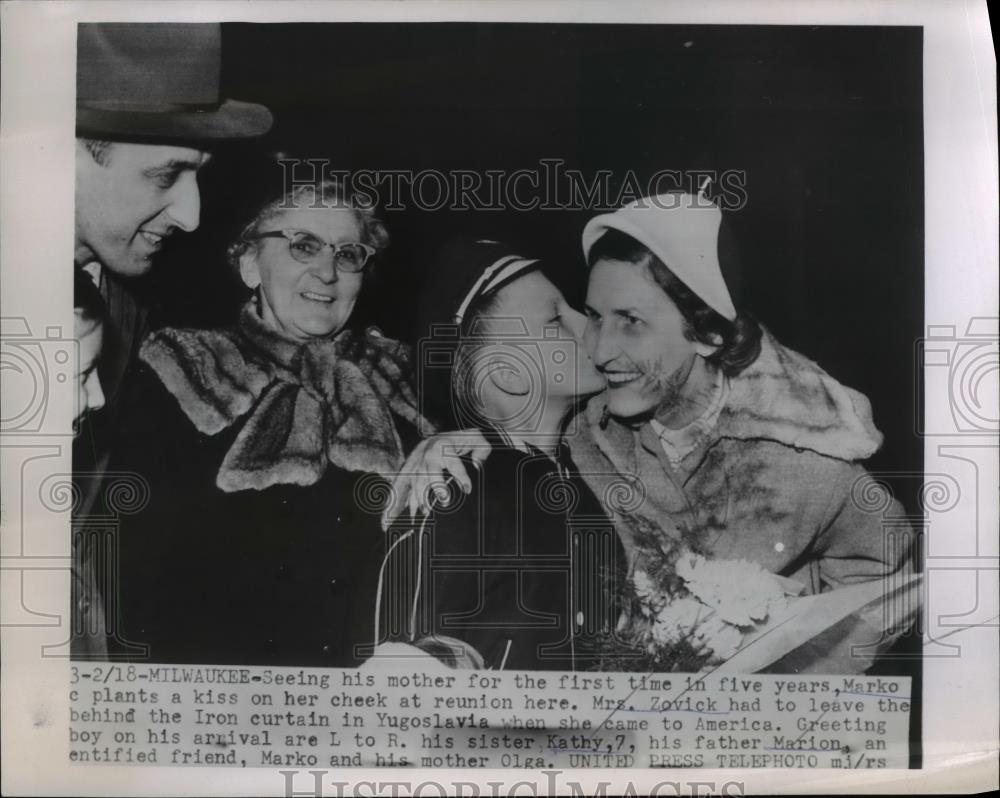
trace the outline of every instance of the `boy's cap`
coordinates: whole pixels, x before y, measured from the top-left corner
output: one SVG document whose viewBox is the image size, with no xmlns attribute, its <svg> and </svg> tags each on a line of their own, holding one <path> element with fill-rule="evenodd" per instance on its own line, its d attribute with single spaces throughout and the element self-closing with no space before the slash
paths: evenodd
<svg viewBox="0 0 1000 798">
<path fill-rule="evenodd" d="M 463 237 L 450 241 L 423 271 L 417 306 L 416 335 L 418 392 L 422 411 L 445 428 L 455 428 L 469 425 L 453 402 L 451 381 L 462 325 L 478 302 L 492 295 L 521 275 L 542 267 L 539 260 L 523 257 L 510 246 L 494 240 Z"/>
<path fill-rule="evenodd" d="M 540 267 L 540 260 L 523 257 L 505 244 L 487 239 L 462 238 L 451 241 L 441 252 L 425 275 L 420 304 L 422 321 L 420 333 L 428 332 L 433 324 L 461 324 L 478 301 L 485 299 L 521 275 Z"/>
</svg>

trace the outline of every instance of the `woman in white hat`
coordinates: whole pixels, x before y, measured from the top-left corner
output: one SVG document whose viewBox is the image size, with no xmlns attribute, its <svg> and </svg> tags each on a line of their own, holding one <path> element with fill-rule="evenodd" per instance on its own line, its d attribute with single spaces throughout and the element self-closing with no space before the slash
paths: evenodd
<svg viewBox="0 0 1000 798">
<path fill-rule="evenodd" d="M 873 424 L 870 405 L 863 395 L 842 385 L 808 359 L 782 346 L 769 332 L 734 307 L 719 258 L 720 210 L 702 197 L 685 193 L 648 197 L 590 221 L 582 233 L 589 270 L 585 346 L 607 381 L 607 391 L 592 398 L 577 420 L 577 434 L 567 437 L 575 463 L 614 521 L 635 573 L 643 571 L 660 548 L 676 541 L 708 560 L 741 562 L 796 581 L 807 595 L 884 577 L 898 570 L 909 552 L 907 529 L 883 519 L 904 517 L 898 502 L 873 512 L 866 498 L 867 473 L 859 463 L 880 448 L 882 437 Z M 886 644 L 879 631 L 854 618 L 804 666 L 816 672 L 861 672 Z M 615 504 L 623 475 L 630 480 L 637 494 Z M 425 446 L 416 454 L 429 453 L 421 468 L 438 456 Z"/>
<path fill-rule="evenodd" d="M 837 382 L 812 361 L 782 346 L 768 331 L 734 308 L 719 259 L 720 210 L 699 196 L 674 194 L 648 198 L 588 222 L 582 239 L 589 268 L 586 346 L 597 367 L 606 376 L 608 391 L 588 406 L 580 434 L 571 441 L 574 460 L 600 496 L 609 472 L 634 475 L 646 494 L 635 512 L 615 514 L 623 543 L 640 568 L 646 553 L 641 538 L 647 521 L 667 536 L 682 537 L 709 559 L 750 562 L 801 584 L 807 595 L 887 576 L 900 568 L 910 542 L 897 526 L 887 526 L 883 518 L 904 516 L 899 503 L 876 512 L 864 501 L 867 473 L 859 462 L 875 453 L 882 443 L 865 396 Z M 868 665 L 877 647 L 853 654 L 846 644 L 831 647 L 817 667 L 845 673 Z M 884 642 L 870 629 L 846 636 L 852 644 Z"/>
</svg>

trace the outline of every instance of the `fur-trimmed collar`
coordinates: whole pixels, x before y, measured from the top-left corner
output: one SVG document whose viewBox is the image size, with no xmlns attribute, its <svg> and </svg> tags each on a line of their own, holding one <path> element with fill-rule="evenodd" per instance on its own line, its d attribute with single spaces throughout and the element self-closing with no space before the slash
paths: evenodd
<svg viewBox="0 0 1000 798">
<path fill-rule="evenodd" d="M 870 403 L 864 395 L 839 383 L 808 358 L 781 345 L 768 331 L 764 329 L 760 354 L 755 362 L 729 381 L 729 395 L 715 428 L 715 438 L 730 438 L 744 440 L 761 439 L 847 461 L 856 461 L 870 457 L 882 444 L 882 435 L 874 426 Z M 610 417 L 602 428 L 601 421 L 607 407 L 604 393 L 591 398 L 584 412 L 588 430 L 600 447 L 614 460 L 625 466 L 621 459 L 632 460 L 628 453 L 640 429 Z"/>
<path fill-rule="evenodd" d="M 139 356 L 151 367 L 198 430 L 210 436 L 241 422 L 241 427 L 218 472 L 217 486 L 225 492 L 265 488 L 277 484 L 311 485 L 320 480 L 329 463 L 348 470 L 388 474 L 402 465 L 403 452 L 393 416 L 400 416 L 425 434 L 432 428 L 419 412 L 410 377 L 410 362 L 406 347 L 371 330 L 362 333 L 346 330 L 331 339 L 302 342 L 285 337 L 266 324 L 251 302 L 242 309 L 238 328 L 221 330 L 163 329 L 148 337 Z"/>
</svg>

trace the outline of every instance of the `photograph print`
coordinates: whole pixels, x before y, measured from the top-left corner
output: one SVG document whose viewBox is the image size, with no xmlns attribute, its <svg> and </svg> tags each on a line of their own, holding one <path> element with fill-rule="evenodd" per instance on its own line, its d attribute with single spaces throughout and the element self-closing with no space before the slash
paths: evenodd
<svg viewBox="0 0 1000 798">
<path fill-rule="evenodd" d="M 358 668 L 386 649 L 409 652 L 417 667 L 565 672 L 847 674 L 910 676 L 919 698 L 923 448 L 914 396 L 918 368 L 912 349 L 924 331 L 923 36 L 921 27 L 519 23 L 225 23 L 81 23 L 77 26 L 74 326 L 80 353 L 74 447 L 73 657 L 77 661 Z"/>
</svg>

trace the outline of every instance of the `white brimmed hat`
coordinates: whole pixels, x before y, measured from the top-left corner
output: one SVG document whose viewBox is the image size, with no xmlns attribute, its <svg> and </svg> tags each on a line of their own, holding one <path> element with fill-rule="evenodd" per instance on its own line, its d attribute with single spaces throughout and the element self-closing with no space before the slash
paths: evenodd
<svg viewBox="0 0 1000 798">
<path fill-rule="evenodd" d="M 702 195 L 673 192 L 639 199 L 612 213 L 599 215 L 591 219 L 585 226 L 582 237 L 584 256 L 588 257 L 593 246 L 609 229 L 617 230 L 635 239 L 646 247 L 669 268 L 671 272 L 710 307 L 726 319 L 733 321 L 737 315 L 719 260 L 719 233 L 722 222 L 722 214 L 719 208 Z"/>
</svg>

